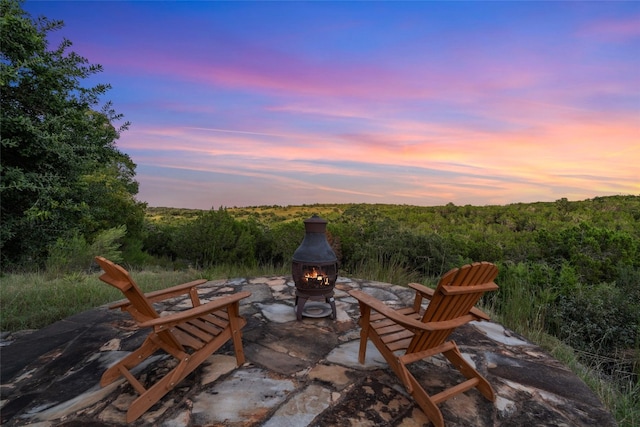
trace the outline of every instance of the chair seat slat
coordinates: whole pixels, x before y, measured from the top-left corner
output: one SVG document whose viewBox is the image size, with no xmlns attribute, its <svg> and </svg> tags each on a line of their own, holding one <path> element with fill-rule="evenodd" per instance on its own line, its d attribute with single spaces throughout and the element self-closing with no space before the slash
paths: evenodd
<svg viewBox="0 0 640 427">
<path fill-rule="evenodd" d="M 190 321 L 189 323 L 205 331 L 213 337 L 218 335 L 228 326 L 228 322 L 223 328 L 217 325 L 210 324 L 212 323 L 206 321 L 201 318 L 197 318 Z"/>
<path fill-rule="evenodd" d="M 171 331 L 181 343 L 183 346 L 193 348 L 191 349 L 197 350 L 203 347 L 207 342 L 199 339 L 198 339 L 190 334 L 185 332 L 185 325 L 181 325 L 172 329 Z"/>
</svg>

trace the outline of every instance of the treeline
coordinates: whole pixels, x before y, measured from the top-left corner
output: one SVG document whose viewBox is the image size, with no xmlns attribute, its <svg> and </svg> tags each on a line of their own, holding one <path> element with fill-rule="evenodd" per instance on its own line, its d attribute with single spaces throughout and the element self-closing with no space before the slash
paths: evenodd
<svg viewBox="0 0 640 427">
<path fill-rule="evenodd" d="M 144 249 L 154 256 L 203 266 L 221 263 L 240 263 L 251 262 L 277 264 L 288 261 L 304 235 L 303 219 L 317 213 L 328 221 L 329 238 L 341 257 L 341 268 L 348 273 L 373 260 L 378 263 L 399 265 L 422 276 L 437 276 L 462 262 L 479 259 L 506 263 L 543 262 L 557 270 L 572 268 L 577 279 L 585 283 L 609 282 L 618 279 L 619 269 L 637 269 L 640 264 L 640 196 L 612 196 L 574 202 L 563 199 L 550 203 L 513 204 L 504 206 L 454 206 L 425 207 L 402 205 L 370 205 L 362 204 L 235 208 L 222 208 L 206 211 L 166 208 L 147 208 Z"/>
</svg>

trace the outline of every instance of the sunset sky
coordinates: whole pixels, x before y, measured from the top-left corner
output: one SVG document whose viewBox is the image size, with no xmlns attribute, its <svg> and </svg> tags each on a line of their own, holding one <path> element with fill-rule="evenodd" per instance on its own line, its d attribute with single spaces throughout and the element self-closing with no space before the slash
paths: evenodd
<svg viewBox="0 0 640 427">
<path fill-rule="evenodd" d="M 28 0 L 23 6 L 31 15 L 63 20 L 66 27 L 50 36 L 54 49 L 62 36 L 74 42 L 71 49 L 105 70 L 84 84 L 109 83 L 113 86 L 105 98 L 132 123 L 117 144 L 137 164 L 138 199 L 154 206 L 209 209 L 219 207 L 329 203 L 388 203 L 432 206 L 450 203 L 480 205 L 590 198 L 618 194 L 640 194 L 640 2 L 212 2 L 85 2 Z"/>
</svg>

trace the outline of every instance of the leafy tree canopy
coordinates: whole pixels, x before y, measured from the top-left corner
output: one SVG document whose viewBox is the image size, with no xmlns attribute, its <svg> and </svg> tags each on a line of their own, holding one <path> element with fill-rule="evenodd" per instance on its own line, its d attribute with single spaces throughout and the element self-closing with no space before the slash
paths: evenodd
<svg viewBox="0 0 640 427">
<path fill-rule="evenodd" d="M 90 239 L 100 231 L 126 222 L 129 229 L 141 229 L 145 206 L 133 199 L 139 188 L 134 180 L 135 165 L 128 156 L 117 149 L 115 143 L 128 123 L 116 128 L 114 122 L 122 120 L 122 115 L 115 112 L 109 102 L 97 109 L 99 98 L 111 88 L 107 83 L 84 88 L 82 80 L 102 71 L 102 67 L 69 50 L 73 43 L 64 38 L 57 48 L 50 50 L 47 35 L 63 27 L 63 22 L 42 17 L 34 19 L 22 9 L 20 0 L 0 0 L 0 83 L 1 179 L 0 186 L 1 206 L 0 247 L 3 267 L 28 262 L 42 263 L 47 255 L 47 249 L 61 237 L 78 232 Z"/>
</svg>

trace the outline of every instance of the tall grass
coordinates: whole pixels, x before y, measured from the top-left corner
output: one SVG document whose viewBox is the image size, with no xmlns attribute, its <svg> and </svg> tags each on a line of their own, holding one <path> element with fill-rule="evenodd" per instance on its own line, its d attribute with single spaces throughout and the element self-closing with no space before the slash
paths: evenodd
<svg viewBox="0 0 640 427">
<path fill-rule="evenodd" d="M 579 353 L 556 338 L 547 334 L 541 330 L 531 330 L 524 334 L 530 341 L 539 345 L 571 370 L 589 386 L 614 416 L 619 427 L 637 427 L 640 423 L 640 383 L 631 376 L 625 376 L 614 378 L 603 375 L 603 370 L 600 365 L 604 359 L 593 354 L 590 358 L 580 357 Z M 589 364 L 585 364 L 585 360 L 589 360 Z"/>
<path fill-rule="evenodd" d="M 405 284 L 413 282 L 419 282 L 421 278 L 419 274 L 415 271 L 410 270 L 398 259 L 393 257 L 389 260 L 385 260 L 379 255 L 377 259 L 363 261 L 353 271 L 349 272 L 350 276 L 369 280 L 373 280 L 387 283 L 398 284 Z"/>
<path fill-rule="evenodd" d="M 69 316 L 123 298 L 118 290 L 98 280 L 99 274 L 72 273 L 54 279 L 43 273 L 28 273 L 26 274 L 8 274 L 0 277 L 0 331 L 14 331 L 28 329 L 38 329 Z M 162 289 L 202 277 L 202 273 L 194 270 L 174 271 L 146 270 L 132 273 L 133 277 L 144 292 Z"/>
<path fill-rule="evenodd" d="M 230 265 L 218 265 L 206 268 L 204 272 L 204 276 L 210 279 L 214 279 L 244 277 L 270 276 L 291 275 L 291 264 L 281 265 L 271 265 L 252 266 L 232 264 Z"/>
<path fill-rule="evenodd" d="M 100 273 L 89 274 L 81 273 L 73 273 L 58 277 L 53 276 L 48 272 L 46 273 L 7 274 L 0 277 L 0 331 L 9 332 L 28 329 L 38 329 L 70 316 L 123 298 L 121 292 L 99 280 Z M 211 267 L 203 271 L 192 269 L 178 270 L 174 271 L 160 268 L 146 268 L 140 271 L 130 270 L 132 277 L 144 292 L 148 292 L 166 288 L 193 280 L 204 278 L 211 280 L 238 277 L 250 277 L 262 275 L 283 275 L 290 274 L 290 266 L 254 266 L 228 265 Z"/>
</svg>

